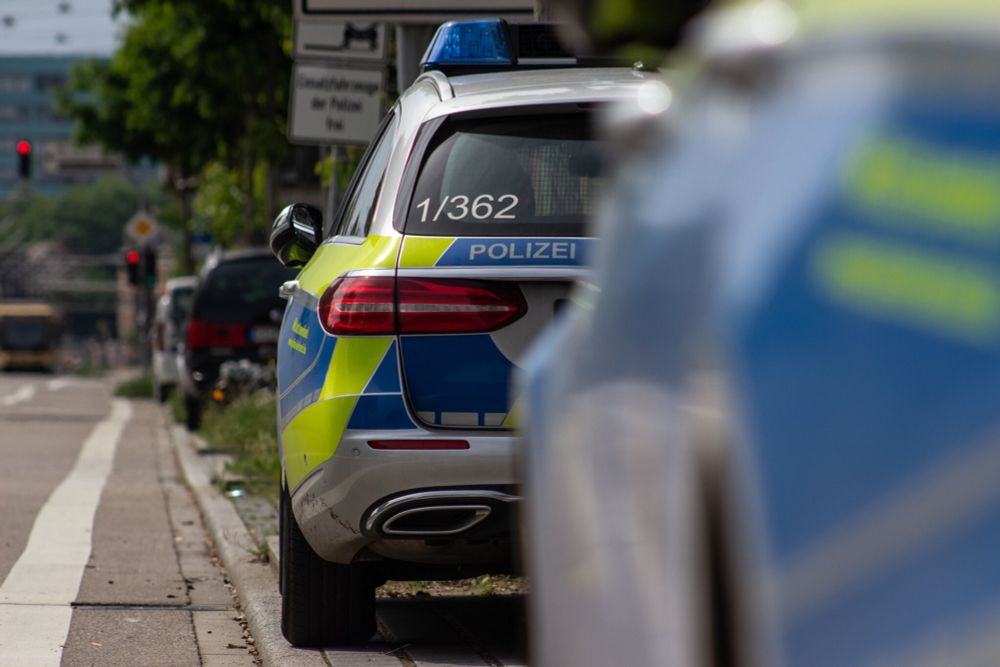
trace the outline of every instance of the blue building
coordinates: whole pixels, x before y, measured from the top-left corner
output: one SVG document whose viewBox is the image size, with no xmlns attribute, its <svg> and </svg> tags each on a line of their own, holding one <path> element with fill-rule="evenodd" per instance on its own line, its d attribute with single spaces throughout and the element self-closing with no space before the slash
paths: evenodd
<svg viewBox="0 0 1000 667">
<path fill-rule="evenodd" d="M 121 169 L 121 160 L 114 156 L 106 156 L 94 147 L 80 148 L 72 144 L 73 123 L 55 112 L 54 91 L 65 83 L 73 66 L 86 59 L 109 59 L 116 48 L 123 18 L 115 19 L 111 13 L 111 0 L 4 0 L 0 5 L 0 200 L 8 196 L 19 186 L 17 144 L 21 140 L 30 141 L 32 149 L 32 190 L 44 194 L 56 194 L 73 184 L 90 182 L 104 173 Z"/>
</svg>

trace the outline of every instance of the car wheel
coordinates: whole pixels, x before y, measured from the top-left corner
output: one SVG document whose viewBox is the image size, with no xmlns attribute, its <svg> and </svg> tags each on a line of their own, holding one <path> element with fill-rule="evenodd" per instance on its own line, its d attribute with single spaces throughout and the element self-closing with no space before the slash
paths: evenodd
<svg viewBox="0 0 1000 667">
<path fill-rule="evenodd" d="M 293 646 L 308 647 L 361 643 L 371 638 L 375 632 L 375 581 L 370 564 L 341 565 L 325 561 L 314 552 L 304 537 L 294 517 L 287 491 L 283 491 L 280 507 L 280 552 L 281 556 L 279 582 L 282 593 L 282 633 Z"/>
<path fill-rule="evenodd" d="M 184 399 L 184 403 L 186 418 L 186 427 L 192 431 L 196 430 L 201 426 L 203 406 L 201 400 L 195 397 L 185 395 Z"/>
</svg>

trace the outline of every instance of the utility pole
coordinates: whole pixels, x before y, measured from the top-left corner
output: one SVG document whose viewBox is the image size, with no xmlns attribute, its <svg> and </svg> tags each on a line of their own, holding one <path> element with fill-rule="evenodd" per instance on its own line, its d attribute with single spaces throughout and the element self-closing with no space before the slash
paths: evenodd
<svg viewBox="0 0 1000 667">
<path fill-rule="evenodd" d="M 534 0 L 534 16 L 536 21 L 550 21 L 554 20 L 553 13 L 551 9 L 552 0 Z"/>
</svg>

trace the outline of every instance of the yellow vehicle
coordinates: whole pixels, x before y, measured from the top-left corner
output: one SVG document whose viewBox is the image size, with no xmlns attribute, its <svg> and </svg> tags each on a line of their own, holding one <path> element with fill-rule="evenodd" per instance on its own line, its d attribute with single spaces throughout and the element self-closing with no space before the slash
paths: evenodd
<svg viewBox="0 0 1000 667">
<path fill-rule="evenodd" d="M 36 369 L 51 372 L 55 370 L 56 359 L 55 352 L 61 329 L 61 318 L 58 311 L 49 305 L 37 303 L 0 303 L 0 369 Z"/>
</svg>

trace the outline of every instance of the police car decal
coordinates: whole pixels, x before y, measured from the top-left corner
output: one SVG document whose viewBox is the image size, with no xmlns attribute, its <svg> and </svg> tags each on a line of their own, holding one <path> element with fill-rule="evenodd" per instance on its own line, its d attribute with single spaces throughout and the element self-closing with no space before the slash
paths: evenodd
<svg viewBox="0 0 1000 667">
<path fill-rule="evenodd" d="M 463 237 L 455 240 L 436 262 L 435 266 L 574 266 L 585 264 L 590 256 L 594 239 L 582 238 L 473 238 Z"/>
</svg>

